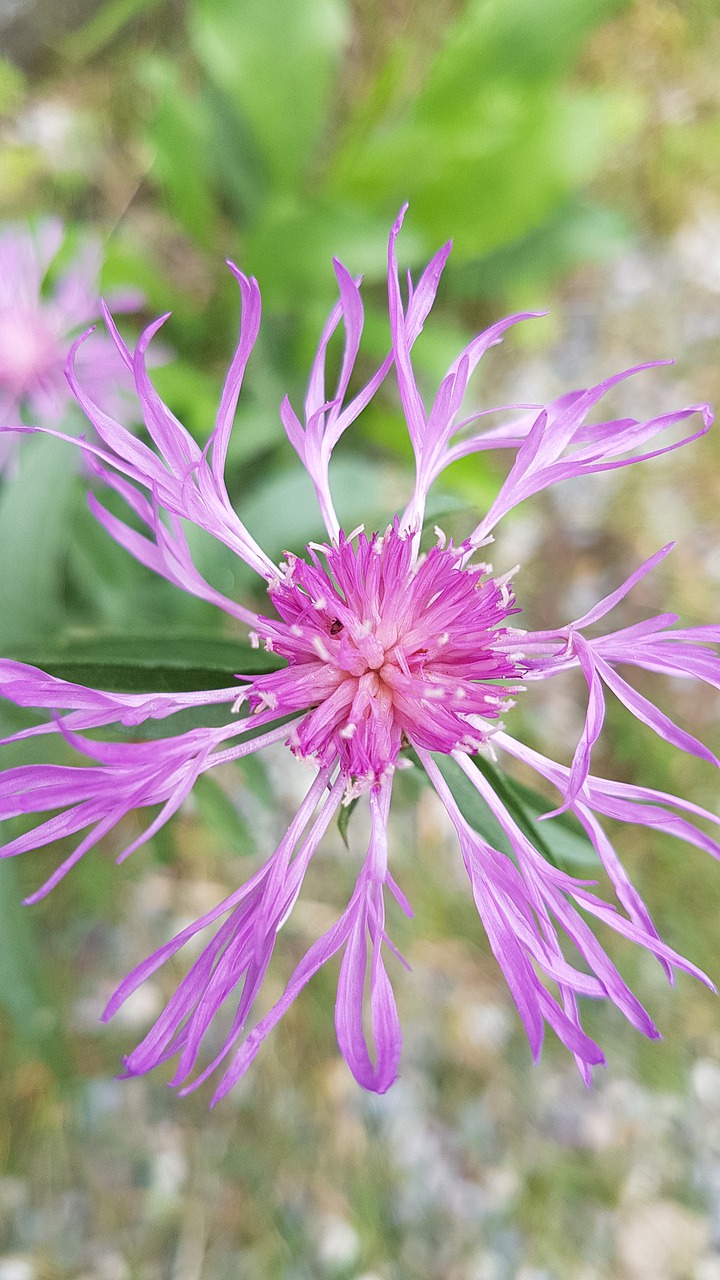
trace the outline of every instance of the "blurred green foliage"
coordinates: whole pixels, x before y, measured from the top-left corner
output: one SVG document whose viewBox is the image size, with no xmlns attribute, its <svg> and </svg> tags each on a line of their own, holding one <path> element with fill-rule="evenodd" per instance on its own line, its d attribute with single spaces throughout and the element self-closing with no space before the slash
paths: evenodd
<svg viewBox="0 0 720 1280">
<path fill-rule="evenodd" d="M 258 274 L 270 308 L 315 317 L 329 296 L 328 249 L 372 280 L 384 276 L 386 227 L 405 198 L 412 204 L 411 237 L 405 254 L 416 263 L 439 242 L 454 236 L 456 270 L 528 235 L 563 209 L 574 209 L 573 196 L 599 170 L 611 146 L 640 126 L 643 101 L 631 92 L 572 85 L 568 77 L 592 29 L 624 8 L 622 1 L 486 0 L 465 5 L 428 42 L 405 29 L 389 40 L 377 67 L 359 92 L 344 87 L 350 14 L 341 0 L 301 0 L 292 6 L 249 0 L 199 0 L 191 9 L 184 62 L 156 55 L 143 68 L 155 105 L 147 130 L 154 157 L 153 177 L 159 182 L 170 212 L 194 240 L 209 249 L 228 242 L 228 222 L 242 231 L 243 260 Z"/>
</svg>

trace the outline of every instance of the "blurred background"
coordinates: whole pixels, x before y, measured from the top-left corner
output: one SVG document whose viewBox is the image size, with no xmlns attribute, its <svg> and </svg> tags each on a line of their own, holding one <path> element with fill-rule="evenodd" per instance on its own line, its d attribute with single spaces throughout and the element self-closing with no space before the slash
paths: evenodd
<svg viewBox="0 0 720 1280">
<path fill-rule="evenodd" d="M 43 0 L 0 0 L 0 220 L 9 226 L 60 217 L 68 229 L 46 289 L 89 243 L 102 244 L 104 293 L 135 292 L 121 328 L 132 339 L 150 318 L 172 309 L 152 375 L 158 390 L 198 439 L 207 439 L 238 328 L 238 297 L 225 257 L 260 279 L 265 323 L 252 359 L 229 458 L 229 489 L 248 527 L 273 557 L 323 533 L 277 415 L 285 391 L 299 404 L 319 331 L 334 300 L 333 254 L 365 277 L 367 370 L 388 347 L 384 277 L 388 228 L 405 198 L 411 206 L 402 243 L 405 265 L 417 268 L 449 237 L 455 248 L 417 362 L 431 389 L 465 340 L 507 310 L 549 310 L 488 355 L 475 383 L 477 404 L 541 401 L 648 359 L 677 360 L 619 387 L 612 407 L 639 417 L 699 401 L 720 402 L 720 11 L 717 0 Z M 178 971 L 156 976 L 107 1028 L 97 1021 L 106 999 L 129 968 L 244 879 L 282 832 L 303 783 L 282 753 L 204 781 L 173 825 L 119 869 L 112 862 L 121 838 L 92 854 L 39 906 L 18 908 L 58 862 L 57 849 L 0 865 L 0 1280 L 720 1280 L 720 1005 L 683 975 L 672 991 L 649 959 L 610 939 L 611 952 L 663 1030 L 663 1042 L 645 1044 L 614 1009 L 589 1009 L 588 1026 L 606 1048 L 608 1067 L 587 1092 L 564 1050 L 551 1041 L 535 1069 L 509 995 L 489 954 L 443 813 L 410 773 L 400 778 L 392 828 L 396 874 L 417 914 L 396 936 L 414 972 L 393 974 L 406 1036 L 401 1081 L 381 1099 L 361 1094 L 338 1055 L 332 1023 L 334 973 L 320 974 L 276 1032 L 248 1077 L 210 1114 L 208 1086 L 180 1101 L 160 1077 L 117 1082 L 118 1064 L 159 1011 Z M 92 683 L 100 656 L 151 671 L 158 641 L 191 682 L 198 647 L 221 654 L 232 635 L 225 619 L 136 566 L 93 523 L 73 450 L 32 436 L 0 477 L 0 640 L 4 653 Z M 492 559 L 499 570 L 522 562 L 517 591 L 530 626 L 559 626 L 671 539 L 679 547 L 627 605 L 625 622 L 671 607 L 690 624 L 717 620 L 720 577 L 720 445 L 712 435 L 677 455 L 550 491 L 507 520 Z M 667 941 L 718 977 L 719 870 L 698 851 L 628 829 L 618 847 Z M 409 452 L 398 408 L 389 390 L 350 432 L 333 468 L 338 511 L 345 526 L 382 527 L 408 494 Z M 679 755 L 611 704 L 597 772 L 670 790 L 715 809 L 718 789 L 711 767 Z M 286 932 L 288 966 L 343 904 L 365 832 L 358 810 L 348 849 L 331 834 Z M 513 715 L 512 729 L 567 763 L 582 724 L 583 687 L 559 680 L 530 694 Z M 503 476 L 504 460 L 480 455 L 447 472 L 433 513 L 448 531 L 472 528 Z M 703 691 L 636 680 L 717 751 L 717 705 Z M 201 566 L 225 593 L 247 593 L 253 584 L 221 550 L 198 543 Z M 5 705 L 0 723 L 6 732 L 27 722 Z M 83 429 L 71 407 L 65 429 Z M 7 763 L 32 756 L 5 748 Z"/>
</svg>

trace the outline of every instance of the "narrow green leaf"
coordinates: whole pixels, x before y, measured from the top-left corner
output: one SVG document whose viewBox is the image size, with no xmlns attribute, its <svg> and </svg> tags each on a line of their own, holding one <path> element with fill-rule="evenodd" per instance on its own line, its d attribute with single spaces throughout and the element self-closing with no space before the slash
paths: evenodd
<svg viewBox="0 0 720 1280">
<path fill-rule="evenodd" d="M 531 788 L 517 782 L 484 757 L 476 756 L 472 761 L 490 784 L 517 825 L 544 858 L 552 865 L 570 872 L 598 869 L 598 857 L 591 842 L 578 821 L 569 813 L 540 823 L 537 819 L 551 808 L 546 798 Z M 450 788 L 462 814 L 474 829 L 495 848 L 512 856 L 512 847 L 502 828 L 470 780 L 451 757 L 433 753 L 433 758 Z"/>
<path fill-rule="evenodd" d="M 31 1027 L 38 1012 L 44 1003 L 39 987 L 39 970 L 31 914 L 22 907 L 22 894 L 17 868 L 13 860 L 5 859 L 0 862 L 0 1002 L 24 1028 Z"/>
<path fill-rule="evenodd" d="M 66 1075 L 68 1070 L 66 1045 L 56 1026 L 51 1010 L 52 999 L 41 960 L 36 921 L 31 908 L 23 907 L 20 877 L 14 859 L 0 860 L 0 1006 L 10 1015 L 17 1035 L 27 1045 L 60 1076 Z"/>
<path fill-rule="evenodd" d="M 26 82 L 22 71 L 4 55 L 0 55 L 0 112 L 8 115 L 20 107 L 26 92 Z"/>
<path fill-rule="evenodd" d="M 478 833 L 494 847 L 508 854 L 512 853 L 510 845 L 499 824 L 475 789 L 470 781 L 452 758 L 438 753 L 433 753 L 433 758 L 449 787 L 463 816 Z"/>
<path fill-rule="evenodd" d="M 275 810 L 277 806 L 277 797 L 265 761 L 260 754 L 247 755 L 238 761 L 238 765 L 243 776 L 248 789 L 267 810 Z"/>
<path fill-rule="evenodd" d="M 344 843 L 349 848 L 348 834 L 348 829 L 351 816 L 358 803 L 359 797 L 355 797 L 346 805 L 341 805 L 338 815 L 337 823 L 339 832 Z"/>
<path fill-rule="evenodd" d="M 590 868 L 597 871 L 599 864 L 598 856 L 588 836 L 577 819 L 569 811 L 545 822 L 538 822 L 538 818 L 552 807 L 542 794 L 512 778 L 484 757 L 475 756 L 473 761 L 493 787 L 519 826 L 543 856 L 552 864 L 567 870 Z"/>
<path fill-rule="evenodd" d="M 203 820 L 232 851 L 242 856 L 246 856 L 255 852 L 256 845 L 250 828 L 229 795 L 216 779 L 207 774 L 198 776 L 193 791 L 200 816 Z"/>
<path fill-rule="evenodd" d="M 486 254 L 523 237 L 551 216 L 567 197 L 594 176 L 610 146 L 637 130 L 642 120 L 641 101 L 629 95 L 568 83 L 568 74 L 593 29 L 623 7 L 625 0 L 499 0 L 468 0 L 449 27 L 429 69 L 409 93 L 403 77 L 391 77 L 392 95 L 370 114 L 361 98 L 333 159 L 329 191 L 342 202 L 360 202 L 389 210 L 408 198 L 414 224 L 434 242 L 452 232 L 456 261 Z M 398 57 L 396 48 L 388 50 L 389 62 Z"/>
<path fill-rule="evenodd" d="M 205 110 L 197 98 L 188 93 L 179 69 L 168 60 L 157 58 L 145 65 L 145 79 L 156 97 L 157 109 L 149 132 L 155 153 L 153 176 L 163 191 L 169 212 L 199 244 L 212 248 L 216 221 L 216 212 L 207 172 L 209 126 Z"/>
<path fill-rule="evenodd" d="M 616 255 L 632 234 L 630 221 L 618 211 L 574 196 L 557 209 L 541 226 L 533 228 L 522 238 L 476 260 L 456 265 L 450 260 L 446 281 L 454 296 L 462 298 L 495 298 L 511 287 L 513 298 L 529 298 L 529 306 L 540 306 L 552 280 L 584 261 L 605 261 Z"/>
<path fill-rule="evenodd" d="M 114 635 L 68 636 L 51 644 L 6 644 L 3 656 L 36 666 L 54 676 L 76 683 L 117 692 L 174 692 L 231 687 L 236 683 L 238 674 L 252 676 L 278 669 L 282 664 L 275 656 L 233 639 L 215 636 L 169 634 L 164 636 L 122 636 Z"/>
<path fill-rule="evenodd" d="M 125 25 L 138 16 L 144 16 L 157 5 L 158 0 L 111 0 L 102 6 L 87 23 L 64 38 L 60 46 L 62 54 L 72 62 L 81 63 L 93 57 L 112 41 Z"/>
<path fill-rule="evenodd" d="M 48 437 L 25 437 L 21 439 L 20 465 L 17 477 L 4 484 L 0 492 L 0 643 L 6 648 L 8 642 L 51 634 L 56 626 L 61 607 L 60 567 L 68 541 L 68 512 L 75 480 L 77 461 L 74 450 L 62 442 Z"/>
<path fill-rule="evenodd" d="M 278 192 L 292 191 L 305 173 L 325 120 L 332 86 L 347 35 L 347 7 L 339 0 L 276 0 L 198 0 L 190 9 L 190 31 L 193 48 L 208 76 L 227 95 L 239 117 L 249 122 Z"/>
</svg>

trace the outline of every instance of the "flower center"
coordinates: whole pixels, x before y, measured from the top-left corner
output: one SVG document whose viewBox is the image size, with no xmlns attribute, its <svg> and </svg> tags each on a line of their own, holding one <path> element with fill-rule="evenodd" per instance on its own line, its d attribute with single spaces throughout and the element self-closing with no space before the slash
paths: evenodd
<svg viewBox="0 0 720 1280">
<path fill-rule="evenodd" d="M 295 754 L 329 766 L 338 760 L 353 794 L 377 785 L 394 767 L 404 742 L 447 753 L 454 750 L 476 751 L 491 733 L 498 718 L 522 669 L 504 620 L 517 611 L 509 585 L 490 576 L 487 565 L 464 566 L 468 549 L 436 546 L 419 563 L 412 563 L 412 538 L 401 534 L 397 522 L 383 534 L 349 540 L 341 533 L 338 545 L 308 548 L 308 561 L 288 555 L 280 579 L 268 592 L 282 621 L 263 620 L 258 640 L 288 660 L 288 668 L 256 680 L 247 694 L 254 710 L 269 707 L 280 714 L 308 710 L 290 737 Z"/>
<path fill-rule="evenodd" d="M 60 358 L 57 342 L 40 315 L 33 311 L 15 307 L 0 309 L 0 386 L 4 386 L 14 395 L 20 395 L 30 389 L 33 383 L 44 374 L 48 367 L 55 365 Z"/>
</svg>

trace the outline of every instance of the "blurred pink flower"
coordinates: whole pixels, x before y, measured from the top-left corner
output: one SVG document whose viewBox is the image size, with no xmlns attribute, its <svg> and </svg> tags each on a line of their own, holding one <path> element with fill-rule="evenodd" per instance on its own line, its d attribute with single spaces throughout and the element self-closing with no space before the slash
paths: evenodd
<svg viewBox="0 0 720 1280">
<path fill-rule="evenodd" d="M 59 219 L 45 219 L 32 231 L 26 224 L 10 224 L 0 228 L 0 468 L 15 454 L 18 437 L 4 430 L 26 422 L 32 425 L 57 426 L 74 400 L 63 372 L 69 347 L 79 331 L 86 328 L 100 316 L 99 278 L 102 256 L 100 241 L 94 236 L 85 239 L 72 261 L 61 271 L 51 290 L 45 288 L 46 276 L 65 239 L 65 230 Z M 82 354 L 81 376 L 90 393 L 110 411 L 117 411 L 119 389 L 132 390 L 132 385 L 112 341 L 105 335 L 97 335 Z M 112 299 L 115 310 L 133 310 L 142 304 L 142 294 L 129 291 Z"/>
<path fill-rule="evenodd" d="M 186 591 L 212 602 L 249 629 L 251 642 L 275 654 L 281 668 L 222 690 L 124 695 L 76 686 L 18 662 L 0 662 L 0 692 L 19 705 L 52 710 L 53 720 L 14 735 L 10 741 L 59 730 L 91 766 L 15 766 L 0 777 L 0 817 L 57 812 L 0 849 L 8 857 L 87 830 L 77 847 L 29 901 L 39 899 L 132 808 L 161 804 L 161 809 L 121 859 L 154 834 L 181 805 L 201 772 L 283 741 L 315 770 L 304 799 L 277 849 L 246 883 L 145 961 L 122 983 L 105 1012 L 108 1018 L 142 982 L 204 929 L 218 928 L 141 1044 L 125 1059 L 126 1075 L 139 1074 L 178 1056 L 173 1084 L 193 1088 L 225 1061 L 215 1100 L 228 1092 L 255 1057 L 262 1041 L 315 972 L 337 953 L 342 953 L 336 1008 L 337 1041 L 354 1075 L 364 1087 L 384 1092 L 397 1076 L 402 1037 L 384 952 L 396 952 L 386 932 L 385 891 L 408 916 L 412 911 L 388 866 L 387 823 L 395 770 L 414 752 L 450 815 L 482 922 L 537 1057 L 547 1022 L 573 1054 L 585 1081 L 604 1055 L 581 1025 L 578 997 L 608 998 L 648 1037 L 659 1033 L 590 928 L 595 919 L 648 950 L 672 978 L 673 966 L 710 980 L 662 941 L 598 819 L 608 817 L 672 835 L 719 857 L 720 847 L 695 821 L 720 819 L 679 796 L 599 778 L 591 772 L 592 751 L 603 726 L 606 688 L 659 737 L 717 766 L 713 753 L 635 690 L 617 670 L 619 664 L 720 685 L 719 627 L 675 628 L 676 616 L 664 614 L 623 630 L 596 635 L 596 626 L 671 549 L 664 547 L 581 619 L 549 632 L 517 629 L 518 608 L 509 578 L 474 558 L 500 518 L 524 499 L 558 482 L 644 460 L 689 442 L 707 430 L 713 418 L 706 405 L 685 408 L 645 421 L 585 422 L 608 389 L 640 370 L 632 369 L 543 406 L 515 406 L 505 426 L 482 429 L 483 413 L 460 417 L 468 380 L 482 356 L 524 314 L 503 320 L 475 338 L 452 364 L 428 412 L 417 386 L 410 353 L 433 304 L 449 245 L 436 255 L 402 302 L 395 248 L 403 213 L 390 234 L 388 269 L 391 352 L 366 386 L 347 400 L 364 321 L 359 282 L 336 260 L 339 300 L 321 336 L 301 420 L 286 398 L 280 411 L 289 439 L 313 480 L 329 541 L 274 565 L 233 510 L 223 478 L 228 444 L 243 375 L 261 323 L 259 286 L 232 266 L 242 294 L 242 326 L 209 446 L 203 450 L 160 400 L 147 375 L 144 356 L 163 319 L 149 326 L 131 355 L 106 314 L 109 331 L 134 380 L 152 445 L 135 438 L 96 405 L 71 368 L 67 376 L 101 443 L 78 441 L 97 476 L 125 500 L 143 534 L 90 497 L 96 518 L 134 557 Z M 342 532 L 328 479 L 332 450 L 393 368 L 416 462 L 415 483 L 406 508 L 383 533 Z M 246 1025 L 282 928 L 302 888 L 307 865 L 341 804 L 366 795 L 372 834 L 351 899 L 335 924 L 312 944 L 280 999 L 247 1034 Z M 590 885 L 551 863 L 492 776 L 496 757 L 519 760 L 548 782 L 582 825 L 615 892 L 616 903 L 605 902 Z M 437 544 L 421 555 L 420 540 L 429 487 L 454 459 L 487 449 L 507 449 L 513 464 L 486 516 L 459 546 L 436 530 Z M 568 765 L 557 764 L 513 737 L 500 720 L 530 688 L 574 667 L 588 683 L 587 722 Z M 217 538 L 254 570 L 268 589 L 267 616 L 229 599 L 206 582 L 193 562 L 183 525 L 187 520 Z M 85 733 L 110 724 L 130 726 L 220 704 L 228 709 L 222 726 L 178 730 L 151 742 L 99 740 Z M 468 823 L 438 762 L 453 758 L 503 833 L 494 843 Z M 187 1083 L 215 1014 L 230 998 L 236 1007 L 223 1045 L 191 1085 Z M 342 322 L 346 339 L 337 385 L 328 393 L 325 370 L 327 344 Z M 701 423 L 691 435 L 651 448 L 656 437 L 697 414 Z M 577 958 L 567 959 L 562 934 L 573 942 Z"/>
</svg>

